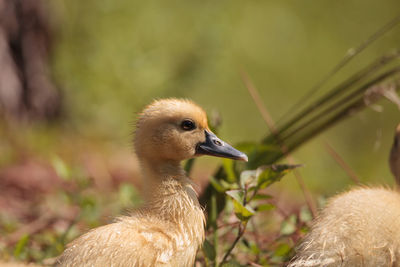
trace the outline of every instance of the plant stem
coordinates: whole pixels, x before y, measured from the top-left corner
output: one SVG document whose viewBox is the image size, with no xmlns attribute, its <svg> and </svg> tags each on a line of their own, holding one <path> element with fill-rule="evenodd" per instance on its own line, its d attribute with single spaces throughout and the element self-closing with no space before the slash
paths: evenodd
<svg viewBox="0 0 400 267">
<path fill-rule="evenodd" d="M 391 30 L 400 23 L 400 16 L 398 15 L 386 24 L 384 25 L 375 32 L 361 43 L 357 47 L 349 49 L 347 53 L 341 61 L 335 66 L 320 80 L 297 102 L 281 117 L 279 121 L 281 121 L 290 115 L 298 109 L 299 109 L 302 104 L 311 99 L 312 95 L 316 95 L 314 94 L 321 89 L 323 85 L 324 85 L 356 56 L 385 34 Z"/>
<path fill-rule="evenodd" d="M 225 254 L 220 264 L 221 265 L 227 261 L 227 259 L 236 245 L 244 234 L 246 230 L 248 220 L 245 221 L 240 221 L 240 223 L 238 227 L 238 234 L 236 238 L 228 250 Z M 247 201 L 248 185 L 245 185 L 243 189 L 244 189 L 244 191 L 243 206 L 244 206 L 248 203 Z M 254 196 L 255 195 L 251 196 L 254 197 Z M 250 202 L 251 198 L 249 201 Z"/>
<path fill-rule="evenodd" d="M 347 174 L 353 181 L 354 183 L 359 184 L 360 184 L 360 180 L 356 174 L 351 168 L 336 151 L 335 151 L 326 141 L 325 146 L 328 152 L 333 158 Z"/>
<path fill-rule="evenodd" d="M 247 221 L 240 223 L 238 229 L 238 234 L 236 238 L 228 250 L 225 254 L 220 264 L 220 265 L 224 264 L 227 260 L 227 259 L 236 245 L 242 237 L 244 235 L 247 225 Z"/>
<path fill-rule="evenodd" d="M 249 93 L 260 112 L 272 134 L 278 142 L 279 145 L 282 152 L 288 159 L 290 164 L 294 164 L 294 160 L 290 154 L 287 146 L 284 142 L 280 137 L 274 122 L 268 111 L 265 106 L 262 102 L 259 94 L 256 88 L 252 82 L 249 76 L 242 70 L 242 78 Z M 294 174 L 299 185 L 303 193 L 306 202 L 309 208 L 312 213 L 313 217 L 315 217 L 317 213 L 317 209 L 311 194 L 307 188 L 299 171 L 294 170 Z M 256 192 L 251 196 L 254 197 Z"/>
<path fill-rule="evenodd" d="M 211 227 L 213 228 L 213 243 L 216 255 L 218 255 L 218 232 L 217 219 L 218 215 L 217 206 L 217 201 L 215 193 L 213 193 L 211 197 L 211 213 L 212 223 Z M 218 267 L 217 261 L 215 258 L 213 265 L 211 266 Z"/>
</svg>

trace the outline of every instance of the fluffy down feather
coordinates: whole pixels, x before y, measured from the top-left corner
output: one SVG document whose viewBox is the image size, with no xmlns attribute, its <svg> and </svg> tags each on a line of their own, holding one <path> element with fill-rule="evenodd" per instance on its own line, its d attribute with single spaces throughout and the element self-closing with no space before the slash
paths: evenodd
<svg viewBox="0 0 400 267">
<path fill-rule="evenodd" d="M 288 266 L 292 267 L 307 266 L 344 266 L 353 267 L 362 266 L 366 267 L 389 266 L 400 266 L 400 194 L 396 191 L 383 188 L 358 188 L 334 197 L 314 222 L 310 232 L 298 248 L 296 256 Z"/>
</svg>

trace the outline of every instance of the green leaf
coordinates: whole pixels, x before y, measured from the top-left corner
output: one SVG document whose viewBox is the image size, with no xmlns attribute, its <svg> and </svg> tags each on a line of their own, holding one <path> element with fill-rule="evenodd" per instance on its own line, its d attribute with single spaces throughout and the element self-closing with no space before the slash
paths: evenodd
<svg viewBox="0 0 400 267">
<path fill-rule="evenodd" d="M 274 165 L 264 166 L 257 169 L 259 173 L 257 179 L 257 185 L 259 189 L 261 189 L 265 188 L 278 181 L 286 174 L 290 171 L 302 165 L 293 165 L 283 164 L 281 165 Z"/>
<path fill-rule="evenodd" d="M 226 190 L 222 184 L 218 180 L 213 177 L 210 177 L 210 183 L 216 191 L 222 193 L 226 191 Z"/>
<path fill-rule="evenodd" d="M 234 168 L 234 161 L 230 159 L 223 159 L 223 166 L 225 171 L 227 175 L 227 180 L 232 183 L 236 181 L 237 180 Z"/>
<path fill-rule="evenodd" d="M 217 198 L 216 194 L 218 193 L 214 191 L 214 192 L 211 193 L 210 200 L 210 209 L 208 221 L 207 223 L 213 227 L 216 232 L 217 226 L 217 222 L 218 214 L 217 210 L 218 210 Z"/>
<path fill-rule="evenodd" d="M 281 257 L 286 256 L 290 253 L 292 248 L 288 244 L 284 243 L 283 244 L 279 244 L 279 245 L 275 250 L 275 256 L 279 256 Z"/>
<path fill-rule="evenodd" d="M 237 146 L 238 149 L 247 153 L 249 160 L 248 165 L 246 165 L 250 168 L 257 168 L 258 166 L 271 163 L 282 154 L 282 150 L 279 145 L 271 144 L 258 144 L 254 146 L 249 145 L 245 148 L 247 149 L 241 149 L 243 148 Z"/>
<path fill-rule="evenodd" d="M 138 194 L 134 186 L 130 184 L 126 183 L 122 183 L 119 188 L 119 202 L 120 202 L 122 206 L 126 207 L 132 205 L 137 199 Z"/>
<path fill-rule="evenodd" d="M 269 211 L 275 209 L 275 206 L 272 204 L 266 203 L 268 204 L 262 204 L 257 206 L 256 209 L 258 212 L 265 211 Z"/>
<path fill-rule="evenodd" d="M 226 194 L 235 200 L 240 203 L 243 203 L 244 197 L 244 190 L 242 189 L 234 189 L 236 190 L 232 190 L 226 191 Z"/>
<path fill-rule="evenodd" d="M 256 243 L 252 242 L 250 245 L 250 251 L 255 255 L 260 254 L 261 250 L 260 249 L 257 245 Z"/>
<path fill-rule="evenodd" d="M 29 236 L 30 235 L 27 234 L 23 235 L 21 239 L 20 239 L 16 245 L 13 253 L 15 258 L 21 258 L 21 256 L 29 240 Z"/>
<path fill-rule="evenodd" d="M 312 214 L 308 208 L 307 207 L 303 207 L 300 212 L 299 218 L 301 222 L 308 222 L 312 220 L 313 218 Z"/>
<path fill-rule="evenodd" d="M 233 198 L 234 211 L 239 220 L 244 221 L 248 221 L 255 213 L 254 209 L 247 204 L 243 206 L 243 200 L 245 196 L 244 194 L 244 190 L 238 189 L 240 190 L 231 190 L 226 192 L 226 194 L 232 198 Z"/>
<path fill-rule="evenodd" d="M 256 179 L 257 175 L 257 171 L 255 170 L 245 170 L 247 171 L 243 171 L 240 175 L 240 185 L 243 189 L 246 185 L 248 186 L 252 184 Z"/>
<path fill-rule="evenodd" d="M 282 222 L 280 231 L 282 235 L 289 235 L 293 234 L 296 230 L 296 224 L 297 216 L 293 214 L 294 215 L 289 216 L 286 220 Z"/>
<path fill-rule="evenodd" d="M 206 257 L 211 260 L 214 261 L 216 257 L 216 253 L 215 248 L 207 239 L 205 239 L 203 245 L 203 250 Z"/>
<path fill-rule="evenodd" d="M 325 207 L 327 203 L 327 198 L 324 196 L 319 196 L 317 199 L 317 203 L 319 208 L 321 208 L 321 209 Z"/>
<path fill-rule="evenodd" d="M 70 176 L 70 171 L 68 167 L 62 159 L 57 156 L 54 156 L 52 159 L 52 166 L 59 177 L 65 180 L 70 180 L 71 174 Z"/>
<path fill-rule="evenodd" d="M 236 183 L 229 183 L 226 181 L 222 179 L 220 180 L 219 180 L 221 185 L 222 185 L 225 190 L 225 191 L 235 189 L 239 188 L 238 187 Z"/>
</svg>

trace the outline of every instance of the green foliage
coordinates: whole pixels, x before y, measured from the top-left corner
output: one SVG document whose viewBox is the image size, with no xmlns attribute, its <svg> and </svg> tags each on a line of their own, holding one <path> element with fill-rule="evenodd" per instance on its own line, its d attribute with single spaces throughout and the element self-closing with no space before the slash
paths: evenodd
<svg viewBox="0 0 400 267">
<path fill-rule="evenodd" d="M 0 233 L 2 237 L 0 245 L 4 247 L 0 254 L 0 259 L 6 259 L 13 258 L 17 260 L 41 262 L 48 258 L 56 257 L 65 249 L 65 245 L 89 229 L 109 222 L 109 218 L 117 216 L 129 208 L 140 203 L 137 191 L 131 183 L 122 183 L 112 192 L 102 192 L 95 188 L 93 182 L 82 168 L 65 160 L 59 156 L 50 156 L 48 161 L 62 181 L 64 186 L 54 192 L 43 195 L 37 208 L 40 212 L 32 215 L 24 221 L 20 221 L 12 214 L 4 213 L 0 214 Z M 27 203 L 36 209 L 35 203 Z"/>
<path fill-rule="evenodd" d="M 257 178 L 257 184 L 256 188 L 259 190 L 265 188 L 278 181 L 286 174 L 291 170 L 300 166 L 301 165 L 273 165 L 266 167 L 262 167 L 257 170 L 255 175 Z"/>
<path fill-rule="evenodd" d="M 296 224 L 297 219 L 296 215 L 292 214 L 294 215 L 290 215 L 286 220 L 282 222 L 281 226 L 281 230 L 280 231 L 282 235 L 289 235 L 293 234 L 296 230 L 297 229 Z"/>
<path fill-rule="evenodd" d="M 259 191 L 269 186 L 278 181 L 291 170 L 299 166 L 300 165 L 272 165 L 270 166 L 265 166 L 261 167 L 256 170 L 251 170 L 243 171 L 240 176 L 239 184 L 232 183 L 230 187 L 240 187 L 237 189 L 226 191 L 226 194 L 233 199 L 234 209 L 236 216 L 242 221 L 247 221 L 258 211 L 274 210 L 273 204 L 260 204 L 251 206 L 250 203 L 257 199 L 268 199 L 269 195 L 258 194 Z"/>
<path fill-rule="evenodd" d="M 211 215 L 209 219 L 209 223 L 213 231 L 208 234 L 215 241 L 212 245 L 208 239 L 203 245 L 203 250 L 206 257 L 206 262 L 208 266 L 243 266 L 235 259 L 234 248 L 239 244 L 245 246 L 256 259 L 261 255 L 266 253 L 262 247 L 252 238 L 245 233 L 251 219 L 260 213 L 273 210 L 276 207 L 271 203 L 264 202 L 271 199 L 271 196 L 262 192 L 268 187 L 277 182 L 286 174 L 300 165 L 273 165 L 260 167 L 255 170 L 244 170 L 239 174 L 238 168 L 233 161 L 224 160 L 223 165 L 226 175 L 219 179 L 212 178 L 211 183 L 215 190 L 209 202 L 210 204 Z M 233 242 L 222 238 L 219 236 L 221 232 L 225 232 L 224 228 L 229 227 L 218 227 L 218 221 L 224 221 L 228 219 L 225 216 L 229 217 L 233 211 L 237 219 L 237 232 Z M 226 197 L 221 213 L 216 214 L 217 209 L 216 194 L 225 193 Z M 284 260 L 283 255 L 287 255 L 289 250 L 282 245 L 275 253 Z M 291 234 L 297 229 L 295 224 L 293 230 L 289 233 L 287 227 L 284 222 L 282 227 L 286 229 L 281 231 L 282 236 Z M 264 259 L 262 264 L 268 264 L 268 260 Z M 224 248 L 223 252 L 218 250 L 219 247 Z"/>
<path fill-rule="evenodd" d="M 28 242 L 29 240 L 29 235 L 24 235 L 18 242 L 15 247 L 13 255 L 14 255 L 14 257 L 21 260 L 25 258 L 23 257 L 27 255 L 24 253 Z"/>
<path fill-rule="evenodd" d="M 119 187 L 118 197 L 121 207 L 128 207 L 132 205 L 132 203 L 137 203 L 139 202 L 139 198 L 138 193 L 134 186 L 132 184 L 126 183 L 124 183 L 119 186 Z"/>
<path fill-rule="evenodd" d="M 63 160 L 62 162 L 62 160 L 59 157 L 55 156 L 54 156 L 52 160 L 52 165 L 54 169 L 59 177 L 65 180 L 69 180 L 71 179 L 71 175 L 70 170 Z"/>
<path fill-rule="evenodd" d="M 234 206 L 234 209 L 235 213 L 239 220 L 246 222 L 247 221 L 255 214 L 255 210 L 248 204 L 246 204 L 244 192 L 243 190 L 231 190 L 226 192 L 228 196 L 232 197 Z"/>
<path fill-rule="evenodd" d="M 206 258 L 211 261 L 215 261 L 216 255 L 216 251 L 214 245 L 213 245 L 206 239 L 205 238 L 203 245 L 203 250 Z"/>
</svg>

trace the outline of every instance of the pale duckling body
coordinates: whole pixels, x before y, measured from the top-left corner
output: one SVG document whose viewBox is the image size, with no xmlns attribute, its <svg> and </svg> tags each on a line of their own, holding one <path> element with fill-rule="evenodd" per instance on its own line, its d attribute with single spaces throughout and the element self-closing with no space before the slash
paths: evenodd
<svg viewBox="0 0 400 267">
<path fill-rule="evenodd" d="M 296 255 L 288 266 L 292 267 L 309 266 L 320 266 L 329 267 L 338 266 L 349 267 L 366 266 L 370 267 L 389 266 L 400 266 L 400 192 L 394 189 L 359 187 L 338 195 L 330 199 L 328 204 L 314 221 L 310 231 L 297 249 Z M 399 185 L 400 168 L 399 161 L 400 149 L 399 145 L 400 139 L 400 124 L 396 130 L 395 138 L 390 155 L 390 167 Z"/>
<path fill-rule="evenodd" d="M 58 266 L 193 266 L 196 254 L 204 239 L 204 224 L 205 220 L 203 209 L 199 203 L 191 180 L 187 176 L 180 164 L 182 160 L 205 154 L 242 160 L 247 160 L 247 156 L 216 137 L 208 128 L 206 114 L 201 108 L 192 102 L 185 100 L 167 99 L 154 102 L 145 108 L 138 120 L 135 139 L 135 150 L 141 163 L 143 174 L 146 203 L 144 207 L 135 211 L 129 216 L 121 217 L 115 222 L 92 230 L 70 243 L 58 260 Z"/>
</svg>

